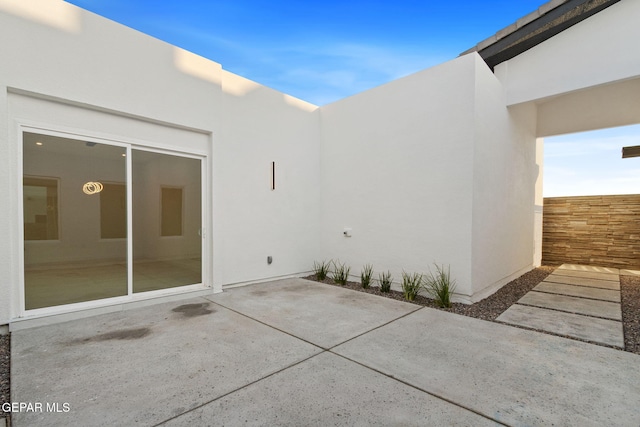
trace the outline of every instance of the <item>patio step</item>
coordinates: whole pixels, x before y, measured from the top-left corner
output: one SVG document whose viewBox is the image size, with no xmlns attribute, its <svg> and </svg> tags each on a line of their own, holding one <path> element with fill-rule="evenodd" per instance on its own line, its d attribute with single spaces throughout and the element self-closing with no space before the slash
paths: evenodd
<svg viewBox="0 0 640 427">
<path fill-rule="evenodd" d="M 620 303 L 620 291 L 618 290 L 601 289 L 589 287 L 558 283 L 554 283 L 543 281 L 534 288 L 535 291 L 564 295 L 586 298 Z"/>
<path fill-rule="evenodd" d="M 518 304 L 537 307 L 544 308 L 589 316 L 621 321 L 622 317 L 620 304 L 614 302 L 595 300 L 569 296 L 532 291 L 528 293 L 518 301 Z"/>
<path fill-rule="evenodd" d="M 618 269 L 564 264 L 497 318 L 500 322 L 543 331 L 615 347 L 624 348 L 624 340 L 621 311 Z"/>
<path fill-rule="evenodd" d="M 609 289 L 618 290 L 620 289 L 620 285 L 619 281 L 602 280 L 598 279 L 592 279 L 576 277 L 564 276 L 553 273 L 545 278 L 544 282 L 548 282 L 565 284 L 598 288 L 603 289 Z"/>
</svg>

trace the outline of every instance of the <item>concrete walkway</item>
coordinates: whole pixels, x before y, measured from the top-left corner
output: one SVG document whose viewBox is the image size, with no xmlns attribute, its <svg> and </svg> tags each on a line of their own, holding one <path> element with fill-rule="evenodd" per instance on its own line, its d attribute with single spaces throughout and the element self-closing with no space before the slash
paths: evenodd
<svg viewBox="0 0 640 427">
<path fill-rule="evenodd" d="M 544 280 L 500 316 L 497 321 L 568 336 L 597 343 L 624 348 L 624 341 L 621 310 L 620 283 L 620 270 L 613 268 L 563 264 Z"/>
<path fill-rule="evenodd" d="M 12 336 L 12 402 L 38 402 L 61 411 L 13 413 L 13 426 L 60 426 L 165 425 L 169 426 L 240 425 L 413 425 L 506 425 L 619 426 L 636 425 L 640 416 L 640 356 L 605 347 L 439 311 L 301 279 L 291 279 L 233 289 L 207 298 L 170 303 L 16 332 Z"/>
</svg>

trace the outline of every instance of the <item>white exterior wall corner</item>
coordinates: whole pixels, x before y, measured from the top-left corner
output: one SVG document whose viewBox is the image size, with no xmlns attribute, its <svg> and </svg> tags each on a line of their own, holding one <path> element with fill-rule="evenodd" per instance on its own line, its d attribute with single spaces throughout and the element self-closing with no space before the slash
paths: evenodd
<svg viewBox="0 0 640 427">
<path fill-rule="evenodd" d="M 211 169 L 208 184 L 212 189 L 213 233 L 213 285 L 216 290 L 239 280 L 263 279 L 308 271 L 319 249 L 319 116 L 316 107 L 222 71 L 220 65 L 58 0 L 37 0 L 26 2 L 0 0 L 0 50 L 3 54 L 0 77 L 0 191 L 9 202 L 0 211 L 0 325 L 19 315 L 16 292 L 20 276 L 18 256 L 20 252 L 19 200 L 16 189 L 21 185 L 19 147 L 16 119 L 28 119 L 63 127 L 133 138 L 172 147 L 199 147 L 199 152 L 209 152 Z M 270 161 L 278 163 L 278 191 L 267 194 Z M 266 255 L 274 256 L 274 264 L 267 270 Z M 236 197 L 246 189 L 247 196 Z M 248 87 L 253 89 L 240 95 Z"/>
<path fill-rule="evenodd" d="M 534 231 L 535 220 L 536 180 L 541 172 L 536 163 L 536 108 L 531 104 L 507 108 L 504 95 L 504 88 L 480 57 L 476 57 L 475 114 L 474 126 L 473 193 L 472 291 L 470 302 L 475 302 L 491 294 L 514 278 L 533 268 L 535 250 Z"/>
<path fill-rule="evenodd" d="M 640 76 L 640 57 L 637 44 L 640 39 L 640 2 L 636 0 L 622 0 L 523 53 L 497 66 L 494 71 L 505 87 L 507 105 L 511 105 L 548 98 L 553 96 L 613 82 L 620 81 Z"/>
<path fill-rule="evenodd" d="M 215 155 L 216 179 L 220 210 L 216 210 L 218 247 L 215 265 L 222 273 L 224 285 L 229 285 L 299 274 L 308 272 L 319 253 L 320 194 L 319 125 L 319 112 L 317 107 L 223 70 L 224 116 Z M 276 166 L 276 190 L 271 190 L 271 162 Z M 273 264 L 267 265 L 267 256 L 273 256 Z"/>
<path fill-rule="evenodd" d="M 533 263 L 536 268 L 542 265 L 542 250 L 543 228 L 543 189 L 544 167 L 544 138 L 536 138 L 536 153 L 537 177 L 535 184 L 535 200 L 534 229 L 535 235 L 534 239 L 535 243 L 534 255 L 534 259 Z"/>
<path fill-rule="evenodd" d="M 417 73 L 321 108 L 322 143 L 321 147 L 322 207 L 322 259 L 340 260 L 351 266 L 351 275 L 358 277 L 363 264 L 372 263 L 376 273 L 389 270 L 397 283 L 401 280 L 401 272 L 426 272 L 434 269 L 433 262 L 450 266 L 452 275 L 458 282 L 457 292 L 469 298 L 472 292 L 471 260 L 473 144 L 474 134 L 474 102 L 476 54 L 474 53 Z M 353 228 L 352 237 L 343 237 L 343 227 Z"/>
<path fill-rule="evenodd" d="M 15 213 L 15 207 L 10 203 L 15 185 L 15 178 L 11 173 L 17 166 L 9 144 L 9 132 L 7 116 L 8 104 L 6 83 L 3 77 L 3 73 L 0 73 L 0 198 L 5 202 L 0 210 L 0 257 L 0 325 L 8 324 L 10 317 L 10 305 L 13 298 L 13 290 L 19 280 L 17 269 L 13 267 L 18 264 L 17 256 L 9 243 L 15 241 L 18 230 L 14 230 L 12 218 Z"/>
</svg>

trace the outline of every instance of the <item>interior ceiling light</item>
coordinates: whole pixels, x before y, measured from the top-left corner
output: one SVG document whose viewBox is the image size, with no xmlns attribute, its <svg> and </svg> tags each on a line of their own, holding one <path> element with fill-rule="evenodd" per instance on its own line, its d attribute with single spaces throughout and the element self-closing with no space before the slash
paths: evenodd
<svg viewBox="0 0 640 427">
<path fill-rule="evenodd" d="M 101 192 L 103 189 L 103 185 L 99 182 L 88 182 L 83 185 L 83 192 L 88 195 L 96 194 Z"/>
<path fill-rule="evenodd" d="M 38 141 L 37 143 L 36 141 L 36 145 L 41 146 L 43 145 L 43 143 Z"/>
<path fill-rule="evenodd" d="M 622 150 L 622 158 L 640 157 L 640 146 L 632 146 L 628 147 L 623 147 Z"/>
</svg>

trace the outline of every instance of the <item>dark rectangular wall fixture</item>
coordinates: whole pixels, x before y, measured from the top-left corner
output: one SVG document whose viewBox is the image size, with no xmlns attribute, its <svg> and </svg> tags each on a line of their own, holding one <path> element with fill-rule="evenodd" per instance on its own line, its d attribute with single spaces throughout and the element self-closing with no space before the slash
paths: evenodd
<svg viewBox="0 0 640 427">
<path fill-rule="evenodd" d="M 622 150 L 622 158 L 639 157 L 640 157 L 640 146 L 631 146 L 629 147 L 623 147 Z"/>
<path fill-rule="evenodd" d="M 271 162 L 271 190 L 275 190 L 276 188 L 276 177 L 275 162 Z"/>
</svg>

